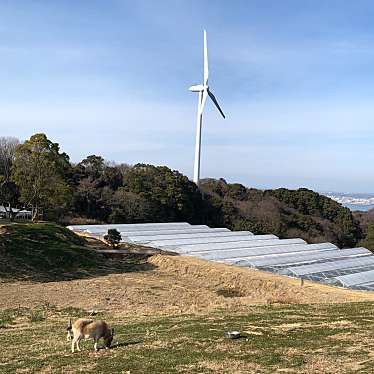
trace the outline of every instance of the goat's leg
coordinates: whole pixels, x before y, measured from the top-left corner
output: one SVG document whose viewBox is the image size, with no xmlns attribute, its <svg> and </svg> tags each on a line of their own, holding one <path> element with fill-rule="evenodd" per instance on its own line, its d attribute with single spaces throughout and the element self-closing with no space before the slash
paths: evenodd
<svg viewBox="0 0 374 374">
<path fill-rule="evenodd" d="M 73 339 L 73 333 L 72 332 L 68 330 L 67 333 L 67 341 L 69 341 Z"/>
<path fill-rule="evenodd" d="M 78 338 L 76 344 L 78 352 L 82 351 L 81 350 L 79 346 L 80 338 Z"/>
<path fill-rule="evenodd" d="M 96 339 L 94 339 L 94 349 L 96 353 L 98 350 L 98 340 Z"/>
<path fill-rule="evenodd" d="M 73 354 L 75 352 L 74 348 L 76 341 L 75 337 L 72 341 L 72 343 L 71 348 Z"/>
</svg>

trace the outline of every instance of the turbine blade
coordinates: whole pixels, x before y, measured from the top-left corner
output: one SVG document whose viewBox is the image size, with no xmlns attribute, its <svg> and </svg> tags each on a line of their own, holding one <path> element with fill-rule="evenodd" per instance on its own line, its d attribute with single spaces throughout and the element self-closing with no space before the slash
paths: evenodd
<svg viewBox="0 0 374 374">
<path fill-rule="evenodd" d="M 202 94 L 202 96 L 200 108 L 200 115 L 202 115 L 205 105 L 208 94 L 208 91 L 206 90 L 204 90 Z"/>
<path fill-rule="evenodd" d="M 216 99 L 212 92 L 208 90 L 208 92 L 207 90 L 209 96 L 221 114 L 224 119 L 225 117 L 225 116 Z"/>
<path fill-rule="evenodd" d="M 201 115 L 203 111 L 204 110 L 206 101 L 208 94 L 207 90 L 204 90 L 202 94 L 202 99 L 200 109 Z"/>
<path fill-rule="evenodd" d="M 205 29 L 204 31 L 204 85 L 207 85 L 208 81 L 209 72 L 208 65 L 208 59 L 207 42 L 207 34 Z"/>
</svg>

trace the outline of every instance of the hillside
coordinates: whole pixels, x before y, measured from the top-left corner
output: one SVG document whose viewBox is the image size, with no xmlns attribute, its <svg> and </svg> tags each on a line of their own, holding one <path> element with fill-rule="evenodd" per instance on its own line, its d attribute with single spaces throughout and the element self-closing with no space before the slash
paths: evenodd
<svg viewBox="0 0 374 374">
<path fill-rule="evenodd" d="M 186 175 L 165 166 L 156 166 L 148 164 L 137 164 L 133 166 L 106 161 L 100 155 L 90 155 L 76 164 L 71 163 L 68 155 L 60 150 L 59 144 L 49 140 L 45 134 L 35 134 L 30 139 L 15 147 L 13 157 L 8 163 L 13 165 L 7 175 L 3 174 L 0 164 L 0 179 L 6 181 L 2 184 L 0 194 L 0 205 L 32 209 L 34 221 L 43 214 L 43 219 L 64 225 L 90 223 L 131 223 L 184 221 L 194 224 L 207 224 L 212 227 L 224 226 L 233 229 L 247 229 L 256 233 L 271 233 L 283 238 L 300 237 L 312 243 L 326 241 L 332 242 L 340 247 L 354 247 L 362 237 L 361 228 L 348 209 L 328 198 L 306 189 L 291 190 L 283 189 L 264 191 L 246 187 L 238 183 L 228 184 L 223 179 L 202 181 L 200 190 Z M 41 167 L 40 159 L 44 159 L 45 165 Z M 38 186 L 37 191 L 32 190 L 31 186 Z"/>
<path fill-rule="evenodd" d="M 302 288 L 298 280 L 253 270 L 233 267 L 185 257 L 156 255 L 148 260 L 153 269 L 130 273 L 114 274 L 87 279 L 44 283 L 19 282 L 0 284 L 0 337 L 7 342 L 7 349 L 0 354 L 0 369 L 7 373 L 21 372 L 34 373 L 68 373 L 71 366 L 76 371 L 99 373 L 228 373 L 267 373 L 281 371 L 297 373 L 347 373 L 352 368 L 359 368 L 366 373 L 371 373 L 373 368 L 370 344 L 374 336 L 371 327 L 374 294 L 357 292 L 306 282 Z M 110 351 L 102 349 L 97 353 L 92 352 L 92 342 L 82 342 L 82 353 L 70 354 L 70 343 L 65 340 L 66 324 L 69 318 L 88 317 L 93 309 L 99 314 L 92 318 L 106 319 L 116 330 L 113 347 Z M 227 330 L 240 330 L 245 338 L 235 340 L 226 339 L 223 332 Z"/>
<path fill-rule="evenodd" d="M 365 234 L 367 233 L 368 225 L 374 223 L 374 209 L 371 209 L 367 211 L 357 211 L 353 212 L 353 215 L 357 221 L 358 221 L 363 232 Z"/>
<path fill-rule="evenodd" d="M 229 184 L 222 180 L 208 179 L 201 182 L 200 189 L 190 180 L 179 172 L 168 168 L 142 164 L 124 168 L 113 166 L 105 166 L 104 162 L 92 157 L 90 159 L 90 169 L 83 169 L 86 162 L 80 166 L 80 173 L 72 186 L 74 193 L 74 207 L 68 222 L 72 224 L 97 221 L 112 223 L 130 223 L 186 221 L 192 224 L 207 224 L 212 227 L 227 227 L 234 230 L 249 230 L 257 234 L 271 233 L 283 238 L 301 237 L 311 243 L 322 242 L 332 242 L 340 247 L 354 247 L 361 238 L 361 229 L 349 210 L 327 197 L 306 189 L 292 190 L 283 189 L 263 191 L 238 184 Z M 93 159 L 95 160 L 95 172 L 92 171 Z"/>
<path fill-rule="evenodd" d="M 0 284 L 0 304 L 5 308 L 11 308 L 21 304 L 35 307 L 39 305 L 41 300 L 60 307 L 72 306 L 89 310 L 110 310 L 113 314 L 137 316 L 142 315 L 159 315 L 187 313 L 206 313 L 224 309 L 238 311 L 254 304 L 279 304 L 336 303 L 358 301 L 374 301 L 374 293 L 348 290 L 306 281 L 302 288 L 299 280 L 246 268 L 241 268 L 183 256 L 156 255 L 148 258 L 146 266 L 134 272 L 115 272 L 115 263 L 112 263 L 112 272 L 86 278 L 44 283 L 24 282 L 20 288 L 18 282 Z"/>
<path fill-rule="evenodd" d="M 64 273 L 70 273 L 75 270 L 97 266 L 99 261 L 96 255 L 84 247 L 84 244 L 81 238 L 63 227 L 49 223 L 41 223 L 37 224 L 8 224 L 0 226 L 0 278 L 10 278 L 18 276 L 45 279 L 52 277 L 57 272 L 62 275 Z"/>
<path fill-rule="evenodd" d="M 141 267 L 143 259 L 133 260 L 124 264 L 119 261 L 114 263 L 95 253 L 90 247 L 88 242 L 71 231 L 61 226 L 52 223 L 24 224 L 13 223 L 0 225 L 0 281 L 21 280 L 44 281 L 65 280 L 70 279 L 91 277 L 116 272 L 134 271 L 137 266 Z"/>
<path fill-rule="evenodd" d="M 350 211 L 334 201 L 313 191 L 306 189 L 290 190 L 286 189 L 266 190 L 260 190 L 246 187 L 240 184 L 229 184 L 222 180 L 207 179 L 200 185 L 207 201 L 216 208 L 215 225 L 220 224 L 235 230 L 249 230 L 257 234 L 271 233 L 283 238 L 290 238 L 301 237 L 310 243 L 331 242 L 341 247 L 354 247 L 362 235 L 359 224 Z"/>
<path fill-rule="evenodd" d="M 10 266 L 8 274 L 16 271 L 19 277 L 25 268 L 28 276 L 0 283 L 0 337 L 7 342 L 7 349 L 0 354 L 0 372 L 61 373 L 76 371 L 99 373 L 239 373 L 287 371 L 307 374 L 324 372 L 345 373 L 356 367 L 369 374 L 373 369 L 370 346 L 373 336 L 371 325 L 374 294 L 337 288 L 306 281 L 302 287 L 299 280 L 245 268 L 240 268 L 182 256 L 153 255 L 134 271 L 134 264 L 131 258 L 108 261 L 94 255 L 83 240 L 65 229 L 55 225 L 42 223 L 35 225 L 2 225 L 0 264 L 6 257 Z M 65 340 L 66 324 L 69 318 L 80 317 L 104 319 L 117 330 L 112 349 L 92 352 L 92 342 L 81 342 L 82 353 L 70 354 L 70 343 Z M 235 341 L 225 338 L 224 330 L 240 329 L 244 337 Z M 35 282 L 37 271 L 49 282 Z M 95 266 L 100 266 L 107 271 L 98 271 Z"/>
</svg>

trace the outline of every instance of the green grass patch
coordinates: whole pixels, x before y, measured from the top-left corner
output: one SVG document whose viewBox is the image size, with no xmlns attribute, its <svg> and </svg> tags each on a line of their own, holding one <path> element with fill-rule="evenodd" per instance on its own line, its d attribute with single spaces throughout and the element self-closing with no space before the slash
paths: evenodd
<svg viewBox="0 0 374 374">
<path fill-rule="evenodd" d="M 136 259 L 127 262 L 125 267 L 120 261 L 115 264 L 111 263 L 108 268 L 108 261 L 85 246 L 85 240 L 64 227 L 50 223 L 14 223 L 0 226 L 0 281 L 23 279 L 38 281 L 63 280 L 103 274 L 119 271 L 133 271 L 141 263 L 147 262 Z M 143 266 L 142 270 L 147 270 Z"/>
<path fill-rule="evenodd" d="M 16 317 L 14 310 L 7 309 L 7 310 L 0 311 L 0 328 L 6 328 L 13 322 Z"/>
<path fill-rule="evenodd" d="M 29 321 L 32 322 L 40 322 L 44 320 L 45 319 L 44 312 L 42 310 L 36 309 L 35 310 L 31 310 L 29 316 Z"/>
<path fill-rule="evenodd" d="M 91 340 L 81 344 L 82 352 L 71 354 L 70 344 L 66 339 L 66 324 L 69 315 L 67 310 L 57 310 L 51 315 L 36 324 L 29 322 L 25 325 L 0 330 L 0 338 L 8 343 L 1 353 L 0 373 L 14 373 L 18 371 L 30 373 L 50 372 L 57 373 L 75 372 L 106 373 L 212 373 L 271 373 L 279 371 L 290 373 L 374 373 L 372 354 L 374 332 L 371 325 L 374 319 L 373 303 L 315 306 L 311 305 L 285 305 L 249 307 L 246 313 L 234 314 L 222 311 L 210 315 L 200 316 L 187 315 L 136 319 L 113 318 L 105 314 L 100 317 L 108 321 L 117 331 L 112 349 L 94 353 Z M 242 332 L 243 337 L 234 341 L 224 337 L 224 331 L 236 329 Z"/>
</svg>

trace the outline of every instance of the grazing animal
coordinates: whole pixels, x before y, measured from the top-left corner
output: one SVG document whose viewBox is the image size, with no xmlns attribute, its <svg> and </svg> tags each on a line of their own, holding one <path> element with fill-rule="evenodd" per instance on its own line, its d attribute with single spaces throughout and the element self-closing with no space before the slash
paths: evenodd
<svg viewBox="0 0 374 374">
<path fill-rule="evenodd" d="M 99 339 L 103 338 L 106 349 L 110 348 L 113 338 L 115 333 L 113 328 L 109 328 L 108 324 L 101 320 L 93 321 L 95 320 L 82 318 L 77 320 L 72 324 L 70 319 L 67 330 L 68 331 L 67 338 L 68 340 L 72 339 L 72 353 L 74 353 L 75 344 L 78 351 L 80 351 L 79 342 L 83 339 L 87 339 L 92 338 L 94 341 L 94 350 L 98 352 L 98 343 Z"/>
<path fill-rule="evenodd" d="M 72 324 L 72 322 L 70 318 L 68 323 L 67 330 L 67 341 L 69 341 L 73 339 Z"/>
</svg>

